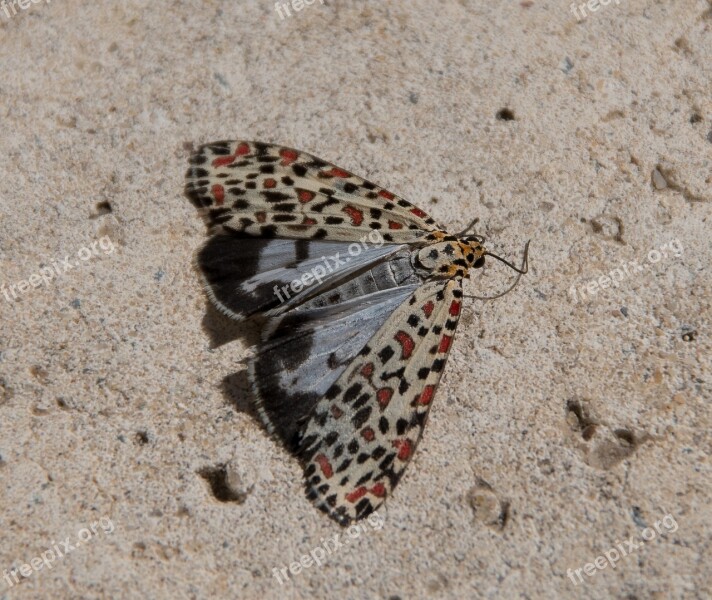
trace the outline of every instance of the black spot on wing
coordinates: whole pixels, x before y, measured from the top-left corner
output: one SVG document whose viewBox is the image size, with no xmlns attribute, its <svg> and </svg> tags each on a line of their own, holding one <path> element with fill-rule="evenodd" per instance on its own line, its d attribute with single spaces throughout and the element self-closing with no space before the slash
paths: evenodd
<svg viewBox="0 0 712 600">
<path fill-rule="evenodd" d="M 238 316 L 245 317 L 258 312 L 267 310 L 278 305 L 279 301 L 273 290 L 273 285 L 264 284 L 249 290 L 244 287 L 244 282 L 258 273 L 260 255 L 271 241 L 229 232 L 211 237 L 198 253 L 197 263 L 213 295 L 219 304 Z"/>
</svg>

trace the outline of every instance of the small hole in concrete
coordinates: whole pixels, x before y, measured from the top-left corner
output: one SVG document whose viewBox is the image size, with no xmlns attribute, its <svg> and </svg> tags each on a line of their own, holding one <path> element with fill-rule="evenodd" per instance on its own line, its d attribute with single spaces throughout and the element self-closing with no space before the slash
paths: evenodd
<svg viewBox="0 0 712 600">
<path fill-rule="evenodd" d="M 496 118 L 499 120 L 508 121 L 515 120 L 515 116 L 513 111 L 508 108 L 504 108 L 499 110 L 496 114 Z"/>
<path fill-rule="evenodd" d="M 215 467 L 201 469 L 198 473 L 201 477 L 207 481 L 211 489 L 213 495 L 219 502 L 236 502 L 240 503 L 244 502 L 246 498 L 246 494 L 238 492 L 230 487 L 227 480 L 227 472 L 226 465 L 218 465 Z"/>
<path fill-rule="evenodd" d="M 631 446 L 635 446 L 635 435 L 630 431 L 626 429 L 617 429 L 612 433 L 620 440 L 626 444 Z"/>
<path fill-rule="evenodd" d="M 106 214 L 113 212 L 112 206 L 111 206 L 110 202 L 106 201 L 101 201 L 96 204 L 97 215 L 101 215 Z"/>
<path fill-rule="evenodd" d="M 683 341 L 688 342 L 694 341 L 697 337 L 697 331 L 693 330 L 692 331 L 688 331 L 682 334 L 682 337 Z"/>
</svg>

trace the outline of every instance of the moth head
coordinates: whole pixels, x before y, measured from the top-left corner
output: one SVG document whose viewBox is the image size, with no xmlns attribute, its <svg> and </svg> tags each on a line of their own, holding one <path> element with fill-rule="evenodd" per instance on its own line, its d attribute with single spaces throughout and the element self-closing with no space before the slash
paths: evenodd
<svg viewBox="0 0 712 600">
<path fill-rule="evenodd" d="M 483 239 L 479 236 L 469 236 L 462 241 L 461 243 L 462 250 L 470 268 L 478 269 L 483 267 L 485 263 L 485 257 L 487 251 L 483 243 Z"/>
</svg>

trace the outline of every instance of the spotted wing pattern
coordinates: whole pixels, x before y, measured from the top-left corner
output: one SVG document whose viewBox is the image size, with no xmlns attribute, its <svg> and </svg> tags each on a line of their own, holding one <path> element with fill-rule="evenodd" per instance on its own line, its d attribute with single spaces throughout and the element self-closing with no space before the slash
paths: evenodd
<svg viewBox="0 0 712 600">
<path fill-rule="evenodd" d="M 192 156 L 186 178 L 186 194 L 203 213 L 212 231 L 224 228 L 261 237 L 278 237 L 296 239 L 319 239 L 356 241 L 373 229 L 380 231 L 386 242 L 402 243 L 415 241 L 427 233 L 439 229 L 435 221 L 421 209 L 386 190 L 308 153 L 281 146 L 249 141 L 219 141 L 203 145 Z"/>
<path fill-rule="evenodd" d="M 425 212 L 384 189 L 305 152 L 259 142 L 223 141 L 202 145 L 190 160 L 185 192 L 207 221 L 211 236 L 196 257 L 211 300 L 226 314 L 238 320 L 255 315 L 265 319 L 261 340 L 247 369 L 259 414 L 268 430 L 283 441 L 304 463 L 308 497 L 342 525 L 366 516 L 381 504 L 397 484 L 418 443 L 449 352 L 460 312 L 462 278 L 484 258 L 485 250 L 477 239 L 453 237 L 436 224 Z M 350 257 L 329 273 L 313 276 L 329 253 Z"/>
<path fill-rule="evenodd" d="M 343 524 L 368 515 L 386 499 L 400 479 L 420 439 L 436 389 L 443 371 L 459 318 L 462 294 L 459 280 L 424 284 L 395 310 L 316 405 L 301 438 L 300 453 L 306 463 L 305 472 L 309 495 L 317 505 Z"/>
<path fill-rule="evenodd" d="M 301 431 L 313 415 L 314 407 L 377 331 L 418 286 L 412 284 L 386 289 L 339 303 L 292 311 L 268 324 L 263 333 L 263 341 L 256 347 L 254 359 L 249 362 L 249 379 L 256 399 L 258 412 L 268 431 L 278 436 L 291 451 L 298 451 Z"/>
</svg>

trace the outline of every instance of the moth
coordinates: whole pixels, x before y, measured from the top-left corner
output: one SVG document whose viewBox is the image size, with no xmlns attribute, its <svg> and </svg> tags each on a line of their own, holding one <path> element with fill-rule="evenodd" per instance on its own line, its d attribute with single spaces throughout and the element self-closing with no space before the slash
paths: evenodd
<svg viewBox="0 0 712 600">
<path fill-rule="evenodd" d="M 527 270 L 528 242 L 520 269 L 485 249 L 483 237 L 466 232 L 451 235 L 423 210 L 383 188 L 308 153 L 277 145 L 246 141 L 218 141 L 203 145 L 190 157 L 184 192 L 206 220 L 209 237 L 195 257 L 209 298 L 219 310 L 235 320 L 260 319 L 261 337 L 248 364 L 249 379 L 259 416 L 267 430 L 282 441 L 303 463 L 308 498 L 343 526 L 368 515 L 385 501 L 401 478 L 419 442 L 452 344 L 462 307 L 464 279 L 484 264 L 486 255 L 495 257 L 520 273 L 512 287 Z"/>
</svg>

